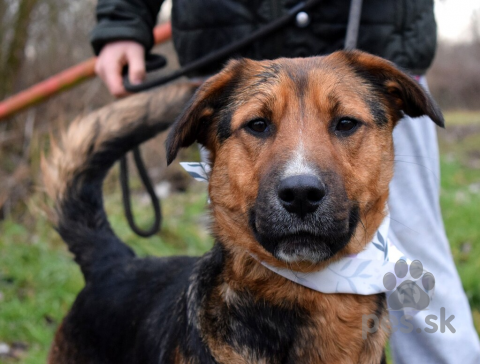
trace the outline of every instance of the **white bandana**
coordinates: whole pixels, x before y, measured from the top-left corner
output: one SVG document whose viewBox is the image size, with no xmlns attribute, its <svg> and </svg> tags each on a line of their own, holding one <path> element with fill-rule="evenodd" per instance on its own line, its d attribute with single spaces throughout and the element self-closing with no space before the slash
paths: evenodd
<svg viewBox="0 0 480 364">
<path fill-rule="evenodd" d="M 387 214 L 371 242 L 358 254 L 345 256 L 338 261 L 332 263 L 322 270 L 308 273 L 303 273 L 284 268 L 277 268 L 261 261 L 263 265 L 272 271 L 294 282 L 323 293 L 343 293 L 369 295 L 392 291 L 385 287 L 384 278 L 386 274 L 395 272 L 395 265 L 398 260 L 405 260 L 410 267 L 412 261 L 401 252 L 388 238 L 390 216 Z M 208 183 L 208 176 L 211 168 L 207 163 L 192 162 L 185 162 L 180 165 L 196 180 Z M 416 278 L 411 276 L 410 268 L 404 277 L 395 276 L 396 282 L 395 289 L 408 280 L 412 281 L 422 290 L 428 294 L 430 301 L 433 296 L 434 288 L 425 289 L 422 280 L 424 274 Z M 428 273 L 424 268 L 422 273 Z"/>
<path fill-rule="evenodd" d="M 387 238 L 390 220 L 388 215 L 383 221 L 372 241 L 366 245 L 364 250 L 357 254 L 346 256 L 337 261 L 330 264 L 324 269 L 320 271 L 305 273 L 298 272 L 287 269 L 274 267 L 262 262 L 264 266 L 284 277 L 312 289 L 325 293 L 352 293 L 364 295 L 374 294 L 389 291 L 384 287 L 383 280 L 386 273 L 390 272 L 394 272 L 394 266 L 397 261 L 401 259 L 406 260 L 409 264 L 410 262 Z"/>
</svg>

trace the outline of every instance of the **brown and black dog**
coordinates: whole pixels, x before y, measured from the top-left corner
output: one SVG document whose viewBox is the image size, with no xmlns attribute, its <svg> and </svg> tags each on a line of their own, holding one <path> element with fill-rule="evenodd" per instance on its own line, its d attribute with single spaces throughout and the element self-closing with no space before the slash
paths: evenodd
<svg viewBox="0 0 480 364">
<path fill-rule="evenodd" d="M 104 109 L 72 124 L 43 167 L 46 188 L 55 201 L 57 228 L 82 269 L 86 284 L 58 331 L 49 358 L 49 363 L 181 363 L 186 364 L 231 363 L 379 363 L 385 360 L 383 353 L 388 334 L 384 327 L 362 339 L 362 314 L 387 315 L 384 295 L 322 294 L 283 278 L 264 267 L 259 261 L 304 272 L 315 271 L 348 254 L 358 253 L 372 237 L 383 219 L 393 167 L 392 130 L 404 113 L 413 117 L 426 115 L 443 127 L 442 115 L 432 100 L 416 82 L 385 60 L 359 52 L 338 52 L 328 56 L 268 61 L 235 60 L 201 86 L 181 114 L 179 109 L 194 93 L 196 85 L 176 84 L 120 102 L 114 117 Z M 103 208 L 101 187 L 104 176 L 113 163 L 128 150 L 165 129 L 172 118 L 179 114 L 167 141 L 168 163 L 173 161 L 179 149 L 198 141 L 210 150 L 212 169 L 209 186 L 215 246 L 202 257 L 139 258 L 116 237 L 109 225 Z"/>
</svg>

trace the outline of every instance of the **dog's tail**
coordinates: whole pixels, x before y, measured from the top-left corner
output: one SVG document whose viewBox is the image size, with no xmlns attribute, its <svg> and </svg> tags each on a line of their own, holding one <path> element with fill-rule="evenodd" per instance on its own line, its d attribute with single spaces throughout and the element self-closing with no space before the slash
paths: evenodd
<svg viewBox="0 0 480 364">
<path fill-rule="evenodd" d="M 47 193 L 54 202 L 54 210 L 51 216 L 59 233 L 75 257 L 87 281 L 96 267 L 101 267 L 120 259 L 129 259 L 135 255 L 114 233 L 109 225 L 103 205 L 102 194 L 102 182 L 113 163 L 129 150 L 168 128 L 181 111 L 198 86 L 192 83 L 170 85 L 147 93 L 135 95 L 75 120 L 56 142 L 52 137 L 50 157 L 42 159 L 43 182 Z"/>
</svg>

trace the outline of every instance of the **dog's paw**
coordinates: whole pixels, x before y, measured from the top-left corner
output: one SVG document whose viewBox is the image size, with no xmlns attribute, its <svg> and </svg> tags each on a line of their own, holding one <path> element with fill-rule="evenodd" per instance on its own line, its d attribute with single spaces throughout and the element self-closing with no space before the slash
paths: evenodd
<svg viewBox="0 0 480 364">
<path fill-rule="evenodd" d="M 390 310 L 401 310 L 405 308 L 412 308 L 416 310 L 423 310 L 427 308 L 430 303 L 430 297 L 427 293 L 435 287 L 435 279 L 432 273 L 428 272 L 424 273 L 422 263 L 417 260 L 413 261 L 409 266 L 405 260 L 401 259 L 396 262 L 394 270 L 396 274 L 390 273 L 386 273 L 383 279 L 384 286 L 388 291 L 393 291 L 388 298 L 387 302 Z M 406 277 L 409 272 L 413 280 L 407 279 L 397 285 L 397 279 L 402 279 Z"/>
</svg>

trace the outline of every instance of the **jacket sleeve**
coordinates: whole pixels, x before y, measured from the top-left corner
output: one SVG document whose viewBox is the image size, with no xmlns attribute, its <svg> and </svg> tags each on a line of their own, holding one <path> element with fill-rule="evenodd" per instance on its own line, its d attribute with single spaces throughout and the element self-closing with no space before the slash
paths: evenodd
<svg viewBox="0 0 480 364">
<path fill-rule="evenodd" d="M 96 9 L 97 24 L 91 34 L 90 40 L 95 53 L 98 55 L 104 45 L 110 42 L 118 40 L 133 40 L 143 45 L 147 51 L 151 49 L 154 43 L 152 31 L 156 23 L 158 13 L 163 0 L 99 0 Z"/>
</svg>

